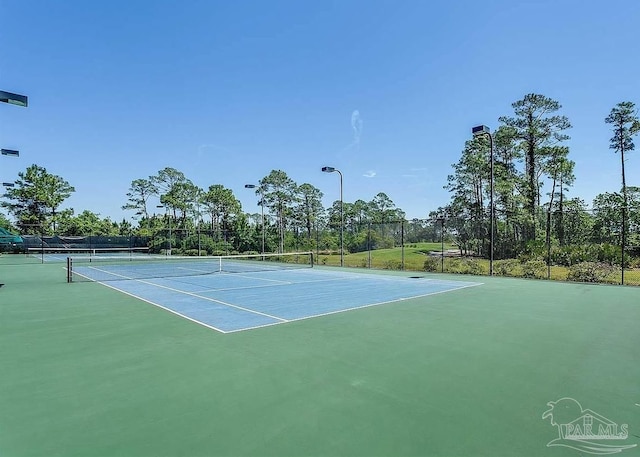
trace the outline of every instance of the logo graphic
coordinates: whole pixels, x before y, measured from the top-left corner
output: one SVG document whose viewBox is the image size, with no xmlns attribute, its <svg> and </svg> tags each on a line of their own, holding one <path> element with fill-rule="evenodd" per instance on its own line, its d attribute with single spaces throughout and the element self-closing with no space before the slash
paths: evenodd
<svg viewBox="0 0 640 457">
<path fill-rule="evenodd" d="M 585 453 L 603 455 L 619 453 L 624 450 L 636 447 L 636 444 L 627 445 L 609 444 L 612 440 L 626 440 L 628 436 L 628 424 L 618 424 L 607 418 L 589 409 L 583 409 L 580 403 L 571 397 L 565 397 L 546 404 L 551 408 L 543 413 L 542 419 L 550 418 L 551 425 L 558 427 L 559 437 L 549 442 L 546 447 L 557 446 L 568 447 Z"/>
</svg>

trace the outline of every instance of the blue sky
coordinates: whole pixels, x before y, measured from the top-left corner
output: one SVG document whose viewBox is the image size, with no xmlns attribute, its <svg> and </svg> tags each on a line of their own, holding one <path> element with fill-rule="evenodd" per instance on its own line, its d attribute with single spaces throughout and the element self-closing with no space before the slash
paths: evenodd
<svg viewBox="0 0 640 457">
<path fill-rule="evenodd" d="M 569 195 L 591 201 L 596 194 L 620 189 L 619 157 L 608 149 L 611 132 L 604 119 L 615 104 L 627 100 L 640 104 L 640 84 L 637 31 L 640 13 L 638 0 L 432 1 L 159 1 L 0 0 L 0 89 L 29 95 L 29 109 L 0 105 L 0 143 L 3 148 L 20 149 L 20 158 L 0 158 L 0 181 L 10 181 L 34 162 L 69 181 L 77 190 L 64 204 L 79 213 L 86 208 L 117 221 L 134 216 L 122 209 L 131 180 L 148 177 L 164 167 L 176 167 L 201 188 L 218 183 L 232 189 L 247 212 L 259 212 L 256 196 L 243 185 L 257 181 L 274 169 L 281 169 L 299 184 L 307 182 L 324 191 L 326 207 L 339 197 L 339 176 L 320 173 L 321 166 L 334 166 L 344 173 L 344 201 L 367 200 L 384 191 L 411 218 L 424 216 L 450 200 L 443 186 L 475 124 L 497 127 L 499 116 L 512 114 L 511 103 L 533 91 L 558 100 L 572 123 L 569 157 L 576 162 L 576 183 Z M 628 185 L 640 185 L 640 157 L 632 153 L 627 163 Z"/>
</svg>

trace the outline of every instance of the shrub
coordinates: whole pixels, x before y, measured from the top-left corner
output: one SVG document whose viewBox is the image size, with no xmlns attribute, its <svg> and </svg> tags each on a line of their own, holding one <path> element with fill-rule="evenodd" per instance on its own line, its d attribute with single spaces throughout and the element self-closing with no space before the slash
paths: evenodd
<svg viewBox="0 0 640 457">
<path fill-rule="evenodd" d="M 522 263 L 522 276 L 526 278 L 531 278 L 542 279 L 547 277 L 547 266 L 545 262 L 541 260 L 529 260 Z"/>
<path fill-rule="evenodd" d="M 383 267 L 384 269 L 393 270 L 402 270 L 402 263 L 401 261 L 393 260 L 388 260 L 384 262 Z"/>
<path fill-rule="evenodd" d="M 441 269 L 441 259 L 432 256 L 428 256 L 430 257 L 427 257 L 424 263 L 423 267 L 425 271 L 433 272 L 440 271 Z"/>
<path fill-rule="evenodd" d="M 469 274 L 478 275 L 486 274 L 485 273 L 484 269 L 481 263 L 475 259 L 465 259 L 466 266 L 468 275 Z"/>
<path fill-rule="evenodd" d="M 463 259 L 451 259 L 451 261 L 447 263 L 446 268 L 448 272 L 460 274 L 465 274 L 480 275 L 485 274 L 484 268 L 482 266 L 480 262 L 475 259 L 471 258 L 465 258 Z"/>
<path fill-rule="evenodd" d="M 619 246 L 604 243 L 604 244 L 599 245 L 598 256 L 597 260 L 602 263 L 603 261 L 612 265 L 621 263 L 621 250 Z"/>
<path fill-rule="evenodd" d="M 595 283 L 596 282 L 605 282 L 606 278 L 616 270 L 614 267 L 608 264 L 600 262 L 581 262 L 570 267 L 567 279 L 571 281 Z"/>
<path fill-rule="evenodd" d="M 201 256 L 205 256 L 207 255 L 207 251 L 205 250 L 200 250 L 200 254 L 198 254 L 198 249 L 188 249 L 184 251 L 184 255 L 189 256 L 196 256 L 200 255 Z"/>
<path fill-rule="evenodd" d="M 569 266 L 578 263 L 591 260 L 596 260 L 597 254 L 593 247 L 581 245 L 566 245 L 568 246 L 554 247 L 551 250 L 551 262 L 556 265 Z"/>
<path fill-rule="evenodd" d="M 546 245 L 544 241 L 538 240 L 532 240 L 528 242 L 527 241 L 524 251 L 520 256 L 523 261 L 535 260 L 543 258 L 546 256 Z"/>
<path fill-rule="evenodd" d="M 501 276 L 517 276 L 517 270 L 520 266 L 520 262 L 515 259 L 508 259 L 504 260 L 499 260 L 494 262 L 494 274 Z"/>
<path fill-rule="evenodd" d="M 525 254 L 520 254 L 517 258 L 518 261 L 522 264 L 524 264 L 531 261 L 540 261 L 544 262 L 544 256 L 538 255 L 534 255 L 523 253 Z"/>
<path fill-rule="evenodd" d="M 587 262 L 593 262 L 608 263 L 612 265 L 619 265 L 621 261 L 621 251 L 619 246 L 606 243 L 600 244 L 570 245 L 558 247 L 554 246 L 551 250 L 551 260 L 553 264 L 558 265 L 569 266 L 580 263 Z"/>
</svg>

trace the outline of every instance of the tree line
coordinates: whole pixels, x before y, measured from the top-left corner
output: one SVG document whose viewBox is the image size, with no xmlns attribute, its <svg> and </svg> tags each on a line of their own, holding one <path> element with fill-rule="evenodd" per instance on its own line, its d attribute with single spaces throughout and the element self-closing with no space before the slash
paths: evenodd
<svg viewBox="0 0 640 457">
<path fill-rule="evenodd" d="M 445 186 L 452 196 L 449 203 L 429 213 L 426 220 L 405 221 L 405 213 L 382 191 L 369 201 L 335 202 L 328 208 L 323 208 L 321 191 L 310 183 L 297 184 L 283 170 L 273 170 L 252 188 L 263 213 L 246 214 L 233 190 L 217 183 L 202 189 L 176 168 L 164 168 L 152 176 L 132 180 L 122 209 L 131 211 L 136 224 L 125 219 L 118 223 L 86 209 L 76 216 L 73 209 L 61 209 L 61 204 L 76 190 L 67 181 L 34 164 L 18 174 L 18 178 L 5 194 L 2 204 L 15 219 L 15 227 L 21 234 L 102 235 L 147 235 L 156 246 L 166 245 L 170 237 L 173 246 L 182 246 L 184 250 L 206 247 L 207 251 L 257 251 L 264 249 L 271 252 L 299 249 L 338 249 L 340 228 L 344 227 L 344 246 L 351 252 L 373 247 L 391 247 L 401 242 L 436 241 L 443 236 L 457 244 L 463 253 L 487 256 L 490 250 L 491 178 L 494 182 L 494 253 L 498 259 L 545 254 L 545 249 L 567 250 L 571 246 L 597 244 L 640 246 L 640 188 L 626 184 L 625 162 L 635 147 L 633 139 L 640 129 L 635 105 L 631 102 L 618 103 L 603 120 L 611 126 L 610 148 L 621 157 L 621 188 L 619 192 L 607 192 L 597 195 L 590 207 L 580 198 L 569 198 L 567 194 L 575 182 L 575 163 L 567 143 L 572 123 L 561 112 L 561 103 L 539 94 L 528 94 L 512 104 L 513 113 L 498 118 L 499 126 L 493 133 L 493 176 L 491 172 L 491 144 L 485 135 L 467 140 Z M 11 228 L 9 220 L 0 214 L 0 225 Z"/>
<path fill-rule="evenodd" d="M 603 120 L 613 129 L 609 147 L 620 156 L 621 172 L 621 191 L 597 194 L 590 208 L 581 198 L 568 198 L 567 194 L 575 182 L 575 164 L 567 144 L 571 124 L 568 118 L 560 113 L 562 107 L 559 102 L 539 94 L 528 94 L 512 104 L 513 114 L 499 117 L 499 126 L 493 134 L 494 226 L 494 254 L 499 258 L 513 258 L 523 255 L 540 255 L 552 247 L 567 250 L 567 246 L 577 246 L 595 243 L 605 243 L 617 246 L 640 246 L 640 187 L 626 185 L 625 162 L 629 153 L 634 150 L 633 136 L 640 131 L 640 124 L 635 106 L 632 102 L 623 102 L 616 105 Z M 473 137 L 465 143 L 460 159 L 453 166 L 453 173 L 449 175 L 445 187 L 451 194 L 451 202 L 431 213 L 431 217 L 445 219 L 450 232 L 463 250 L 488 255 L 491 237 L 491 140 L 485 135 Z"/>
<path fill-rule="evenodd" d="M 118 223 L 87 210 L 75 216 L 72 209 L 59 210 L 61 203 L 76 190 L 61 177 L 50 174 L 43 167 L 32 165 L 24 172 L 20 172 L 14 186 L 5 193 L 7 201 L 2 203 L 16 219 L 15 227 L 21 234 L 36 234 L 73 236 L 88 235 L 135 235 L 148 237 L 153 246 L 166 246 L 171 237 L 172 246 L 183 250 L 204 249 L 209 253 L 222 251 L 229 252 L 261 251 L 265 242 L 264 251 L 279 252 L 295 249 L 316 249 L 320 243 L 328 250 L 339 248 L 339 230 L 343 220 L 346 228 L 345 247 L 355 251 L 362 248 L 363 240 L 357 236 L 365 222 L 379 224 L 403 220 L 406 214 L 383 192 L 378 193 L 371 201 L 335 202 L 327 209 L 322 204 L 323 193 L 310 183 L 298 184 L 282 170 L 273 170 L 253 187 L 261 213 L 245 213 L 239 200 L 232 190 L 220 184 L 213 184 L 206 188 L 197 187 L 182 171 L 168 167 L 147 178 L 133 179 L 126 195 L 127 200 L 122 209 L 131 211 L 138 226 L 125 219 Z M 395 242 L 388 231 L 384 245 L 390 248 Z M 382 245 L 380 237 L 375 236 L 373 242 Z M 9 221 L 5 218 L 4 226 L 10 227 Z M 160 205 L 151 204 L 159 201 Z"/>
</svg>

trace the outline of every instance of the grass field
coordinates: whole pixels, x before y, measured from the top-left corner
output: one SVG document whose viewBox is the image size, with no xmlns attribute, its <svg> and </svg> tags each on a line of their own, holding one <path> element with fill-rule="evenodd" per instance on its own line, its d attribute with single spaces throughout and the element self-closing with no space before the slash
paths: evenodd
<svg viewBox="0 0 640 457">
<path fill-rule="evenodd" d="M 369 252 L 349 253 L 344 256 L 345 266 L 359 268 L 368 268 L 371 264 L 371 268 L 396 270 L 401 268 L 403 256 L 401 247 L 388 249 L 381 249 Z M 404 269 L 410 271 L 424 271 L 424 264 L 427 257 L 426 252 L 441 252 L 441 243 L 415 243 L 404 247 Z M 569 273 L 569 267 L 553 265 L 550 269 L 550 280 L 566 281 Z M 625 274 L 625 284 L 640 286 L 640 269 L 626 269 Z M 340 254 L 327 255 L 319 254 L 319 264 L 336 266 L 340 265 Z M 477 258 L 476 262 L 479 270 L 477 274 L 489 275 L 489 260 Z M 608 275 L 604 282 L 611 284 L 619 284 L 621 279 L 619 272 Z M 508 276 L 519 277 L 525 276 L 522 268 L 516 265 Z M 444 272 L 454 272 L 452 264 L 455 260 L 444 258 Z M 547 272 L 546 267 L 535 274 L 538 279 L 547 279 Z M 456 249 L 455 246 L 445 244 L 444 249 Z"/>
<path fill-rule="evenodd" d="M 457 456 L 580 456 L 574 448 L 546 446 L 558 437 L 558 429 L 542 417 L 551 402 L 568 397 L 629 430 L 627 438 L 607 441 L 611 445 L 633 446 L 640 442 L 640 366 L 638 360 L 640 309 L 640 289 L 494 277 L 420 274 L 428 279 L 480 281 L 480 286 L 270 327 L 224 335 L 97 283 L 66 284 L 64 268 L 51 264 L 0 265 L 0 335 L 0 456 Z M 376 271 L 379 280 L 411 273 Z M 636 456 L 638 447 L 621 453 Z"/>
<path fill-rule="evenodd" d="M 398 247 L 387 249 L 380 249 L 368 252 L 349 253 L 345 255 L 345 265 L 358 268 L 363 267 L 368 267 L 369 263 L 369 255 L 371 255 L 371 267 L 382 269 L 390 265 L 395 265 L 402 260 L 402 248 Z M 405 247 L 404 257 L 405 265 L 405 269 L 410 270 L 419 271 L 423 270 L 426 253 L 432 251 L 441 251 L 441 243 L 430 243 L 422 242 L 412 244 L 411 247 Z M 320 265 L 340 265 L 340 255 L 335 253 L 332 255 L 321 254 L 318 256 Z M 450 249 L 455 249 L 455 246 L 448 244 L 444 245 L 445 250 Z"/>
</svg>

